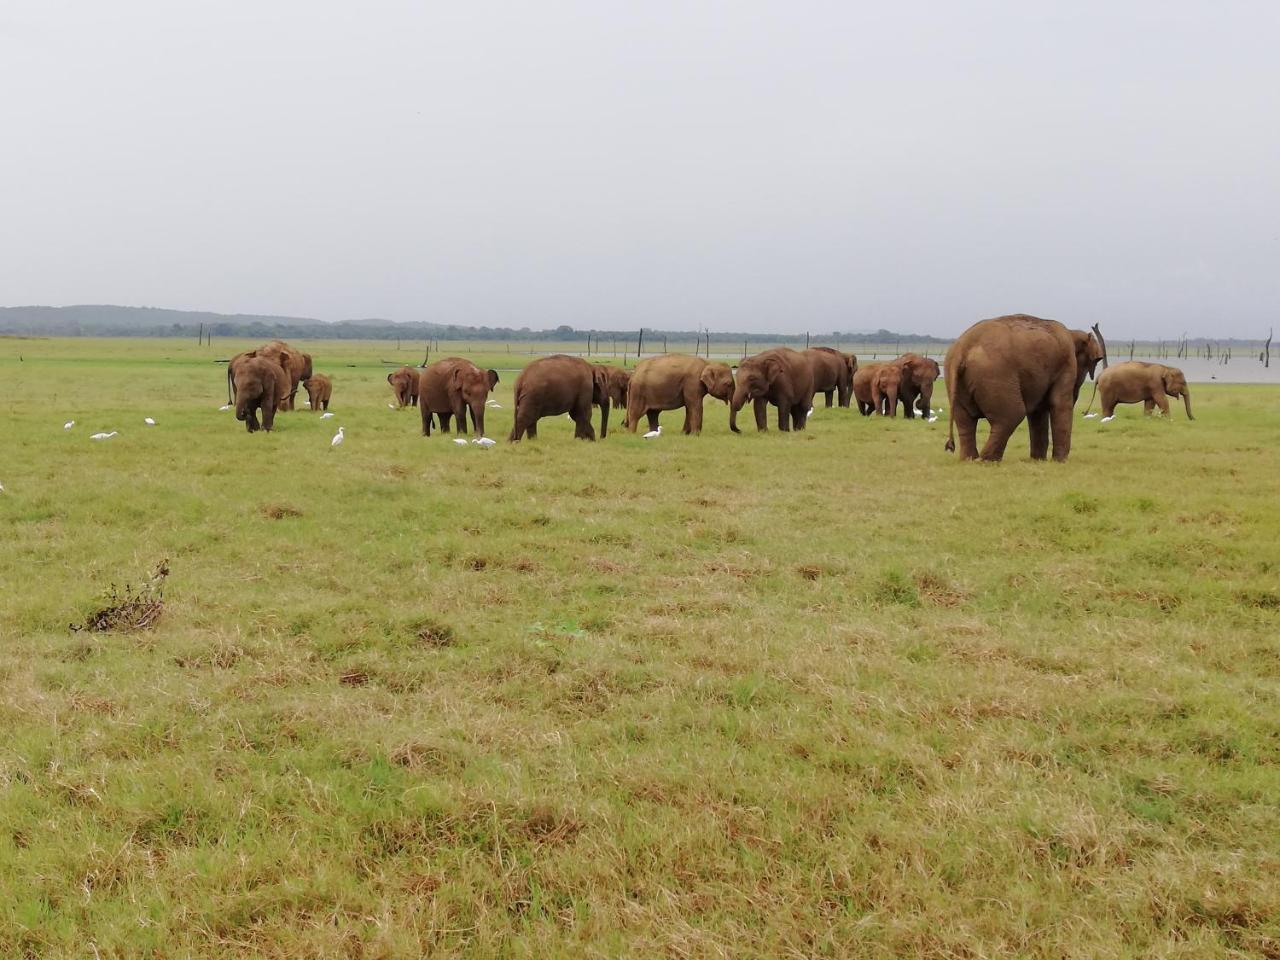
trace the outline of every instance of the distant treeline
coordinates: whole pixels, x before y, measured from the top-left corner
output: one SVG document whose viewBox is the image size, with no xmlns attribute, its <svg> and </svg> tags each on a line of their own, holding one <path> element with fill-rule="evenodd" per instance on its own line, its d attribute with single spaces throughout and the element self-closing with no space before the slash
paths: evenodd
<svg viewBox="0 0 1280 960">
<path fill-rule="evenodd" d="M 197 337 L 202 333 L 221 338 L 252 339 L 284 338 L 305 339 L 516 341 L 582 341 L 590 337 L 606 345 L 615 337 L 620 342 L 638 337 L 639 329 L 624 331 L 599 330 L 561 325 L 551 329 L 470 326 L 421 322 L 395 322 L 375 319 L 328 322 L 304 318 L 250 315 L 237 315 L 104 305 L 59 307 L 36 306 L 0 308 L 0 334 L 59 336 L 136 337 Z M 921 344 L 946 344 L 948 339 L 883 330 L 857 333 L 811 331 L 815 342 L 837 338 L 843 343 L 890 343 L 901 340 Z M 789 334 L 715 331 L 710 334 L 716 342 L 803 343 L 807 339 L 804 332 Z M 645 340 L 693 341 L 706 339 L 706 331 L 644 328 Z"/>
</svg>

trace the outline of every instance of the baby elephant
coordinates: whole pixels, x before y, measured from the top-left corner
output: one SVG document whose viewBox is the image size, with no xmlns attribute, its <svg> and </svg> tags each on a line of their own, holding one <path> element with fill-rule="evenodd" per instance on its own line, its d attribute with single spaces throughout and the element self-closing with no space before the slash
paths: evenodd
<svg viewBox="0 0 1280 960">
<path fill-rule="evenodd" d="M 303 385 L 307 393 L 312 412 L 318 412 L 322 409 L 328 411 L 332 390 L 332 384 L 329 377 L 319 374 L 315 374 L 310 378 L 304 380 Z"/>
<path fill-rule="evenodd" d="M 1188 386 L 1181 369 L 1160 364 L 1137 361 L 1116 363 L 1102 372 L 1097 382 L 1101 400 L 1103 417 L 1112 417 L 1117 404 L 1143 402 L 1145 413 L 1149 415 L 1156 405 L 1164 416 L 1169 416 L 1168 397 L 1182 398 L 1188 419 L 1193 420 Z"/>
</svg>

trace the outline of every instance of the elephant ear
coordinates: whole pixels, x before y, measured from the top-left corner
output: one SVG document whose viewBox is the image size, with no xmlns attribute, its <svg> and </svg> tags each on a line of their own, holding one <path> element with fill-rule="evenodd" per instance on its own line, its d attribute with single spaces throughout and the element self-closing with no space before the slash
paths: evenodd
<svg viewBox="0 0 1280 960">
<path fill-rule="evenodd" d="M 715 383 L 715 371 L 709 364 L 704 367 L 699 376 L 699 380 L 702 386 L 703 395 L 709 394 L 713 388 Z"/>
<path fill-rule="evenodd" d="M 852 354 L 846 354 L 845 359 L 847 368 L 851 377 L 858 370 L 858 363 L 856 355 Z"/>
<path fill-rule="evenodd" d="M 455 366 L 450 376 L 450 386 L 452 390 L 462 390 L 464 383 L 464 372 L 463 368 L 459 366 Z"/>
<path fill-rule="evenodd" d="M 594 366 L 592 372 L 593 387 L 592 400 L 592 404 L 600 404 L 604 402 L 608 399 L 608 371 L 601 366 Z"/>
<path fill-rule="evenodd" d="M 485 371 L 489 389 L 491 390 L 496 386 L 499 381 L 499 376 L 497 372 L 491 368 Z"/>
<path fill-rule="evenodd" d="M 1161 376 L 1162 384 L 1166 393 L 1169 393 L 1176 383 L 1177 373 L 1173 368 L 1164 367 Z"/>
<path fill-rule="evenodd" d="M 1082 363 L 1090 379 L 1094 378 L 1096 365 L 1104 358 L 1103 348 L 1093 334 L 1085 331 L 1071 331 L 1076 341 L 1077 363 L 1079 368 Z"/>
<path fill-rule="evenodd" d="M 784 367 L 780 359 L 775 356 L 770 356 L 765 358 L 763 365 L 763 372 L 766 382 L 771 386 L 783 375 Z"/>
</svg>

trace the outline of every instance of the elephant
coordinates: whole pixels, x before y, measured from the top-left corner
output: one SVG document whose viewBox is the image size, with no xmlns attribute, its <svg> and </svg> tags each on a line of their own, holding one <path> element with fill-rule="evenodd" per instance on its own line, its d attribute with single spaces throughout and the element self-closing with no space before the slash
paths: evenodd
<svg viewBox="0 0 1280 960">
<path fill-rule="evenodd" d="M 480 437 L 484 436 L 486 403 L 490 392 L 500 379 L 495 370 L 483 370 L 470 361 L 462 358 L 450 357 L 432 363 L 420 372 L 417 390 L 423 436 L 430 436 L 434 413 L 438 419 L 441 432 L 450 433 L 452 417 L 456 419 L 459 434 L 468 432 L 467 413 L 470 412 L 472 423 Z"/>
<path fill-rule="evenodd" d="M 871 381 L 871 399 L 874 410 L 881 415 L 896 417 L 899 399 L 904 399 L 903 392 L 908 379 L 909 365 L 900 359 L 878 364 Z M 906 415 L 911 416 L 910 403 Z"/>
<path fill-rule="evenodd" d="M 608 373 L 605 367 L 591 364 L 581 358 L 559 354 L 535 359 L 522 370 L 514 385 L 515 407 L 515 422 L 508 439 L 512 444 L 526 437 L 536 440 L 538 419 L 568 413 L 575 423 L 575 438 L 595 441 L 595 433 L 591 421 L 593 404 L 601 407 L 601 439 L 607 436 L 609 405 Z"/>
<path fill-rule="evenodd" d="M 313 373 L 311 355 L 295 350 L 284 341 L 274 340 L 258 348 L 257 354 L 276 361 L 284 368 L 290 379 L 288 395 L 280 401 L 278 410 L 293 410 L 297 389 L 300 382 L 311 377 Z"/>
<path fill-rule="evenodd" d="M 1169 416 L 1168 396 L 1183 399 L 1188 420 L 1193 420 L 1188 386 L 1182 371 L 1175 367 L 1139 361 L 1126 361 L 1111 366 L 1098 375 L 1097 384 L 1102 400 L 1103 417 L 1112 417 L 1117 404 L 1143 402 L 1145 414 L 1149 415 L 1157 405 L 1163 415 Z"/>
<path fill-rule="evenodd" d="M 260 349 L 240 353 L 232 357 L 227 368 L 228 404 L 236 402 L 234 379 L 234 372 L 238 364 L 248 359 L 263 359 L 267 362 L 276 381 L 275 398 L 275 410 L 284 410 L 291 384 L 289 372 L 280 364 L 278 354 L 273 356 L 263 356 Z"/>
<path fill-rule="evenodd" d="M 683 354 L 666 354 L 644 359 L 637 365 L 630 382 L 625 425 L 634 434 L 642 416 L 646 416 L 650 430 L 658 429 L 659 412 L 683 407 L 685 411 L 683 430 L 685 434 L 700 434 L 703 421 L 703 398 L 708 394 L 728 404 L 732 399 L 734 381 L 731 369 L 725 364 Z"/>
<path fill-rule="evenodd" d="M 758 431 L 766 431 L 767 404 L 771 403 L 778 408 L 778 430 L 804 430 L 814 395 L 814 377 L 811 357 L 788 348 L 774 348 L 743 360 L 737 368 L 735 389 L 730 406 L 730 429 L 736 433 L 740 432 L 736 422 L 737 414 L 748 400 L 752 401 Z"/>
<path fill-rule="evenodd" d="M 409 366 L 403 366 L 386 377 L 387 381 L 391 386 L 396 397 L 397 405 L 402 408 L 411 405 L 416 407 L 418 403 L 418 394 L 420 370 Z"/>
<path fill-rule="evenodd" d="M 839 406 L 843 408 L 849 408 L 853 374 L 857 371 L 857 357 L 851 354 L 844 354 L 830 347 L 816 347 L 803 351 L 812 359 L 814 374 L 814 392 L 824 394 L 826 408 L 832 407 L 833 393 L 837 394 Z"/>
<path fill-rule="evenodd" d="M 632 376 L 632 372 L 613 365 L 601 365 L 607 374 L 607 393 L 612 406 L 625 412 L 627 408 L 627 399 Z"/>
<path fill-rule="evenodd" d="M 932 395 L 935 382 L 941 372 L 938 363 L 933 359 L 914 353 L 905 353 L 893 362 L 902 364 L 904 368 L 899 397 L 903 404 L 905 417 L 909 419 L 914 418 L 916 399 L 920 399 L 920 412 L 926 420 L 930 415 Z"/>
<path fill-rule="evenodd" d="M 322 409 L 328 411 L 332 392 L 332 383 L 329 377 L 321 374 L 313 374 L 313 376 L 303 381 L 303 385 L 307 393 L 312 412 L 318 412 Z"/>
<path fill-rule="evenodd" d="M 853 396 L 860 413 L 864 416 L 869 416 L 877 410 L 872 397 L 872 385 L 878 375 L 879 369 L 883 366 L 883 362 L 872 362 L 858 367 L 853 375 L 851 383 Z"/>
<path fill-rule="evenodd" d="M 279 365 L 270 360 L 258 356 L 240 355 L 229 364 L 228 370 L 235 394 L 236 418 L 246 424 L 247 431 L 251 433 L 260 429 L 256 412 L 261 411 L 262 419 L 261 429 L 270 432 L 273 428 L 277 404 L 277 391 L 280 384 Z"/>
<path fill-rule="evenodd" d="M 1100 342 L 1089 332 L 1069 329 L 1059 322 L 1020 314 L 979 321 L 967 329 L 949 348 L 944 363 L 949 406 L 949 436 L 945 449 L 955 451 L 954 431 L 959 430 L 961 459 L 977 459 L 976 431 L 978 419 L 988 419 L 991 430 L 980 459 L 1001 461 L 1010 436 L 1024 418 L 1028 421 L 1031 459 L 1044 460 L 1052 437 L 1053 460 L 1064 463 L 1069 457 L 1074 407 L 1084 376 L 1093 377 L 1096 365 L 1104 356 Z"/>
</svg>

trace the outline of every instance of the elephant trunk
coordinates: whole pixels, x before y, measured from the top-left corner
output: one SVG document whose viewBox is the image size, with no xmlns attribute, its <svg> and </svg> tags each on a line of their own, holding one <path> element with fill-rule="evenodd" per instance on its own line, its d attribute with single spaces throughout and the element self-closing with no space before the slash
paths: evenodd
<svg viewBox="0 0 1280 960">
<path fill-rule="evenodd" d="M 1192 414 L 1191 403 L 1189 393 L 1189 387 L 1184 387 L 1182 393 L 1186 413 L 1189 420 L 1195 420 Z"/>
<path fill-rule="evenodd" d="M 469 408 L 473 426 L 478 437 L 485 437 L 484 426 L 484 420 L 485 406 L 483 401 L 472 402 Z"/>
<path fill-rule="evenodd" d="M 747 400 L 747 391 L 743 385 L 737 385 L 730 402 L 730 428 L 732 432 L 737 433 L 741 432 L 737 425 L 737 415 Z"/>
</svg>

